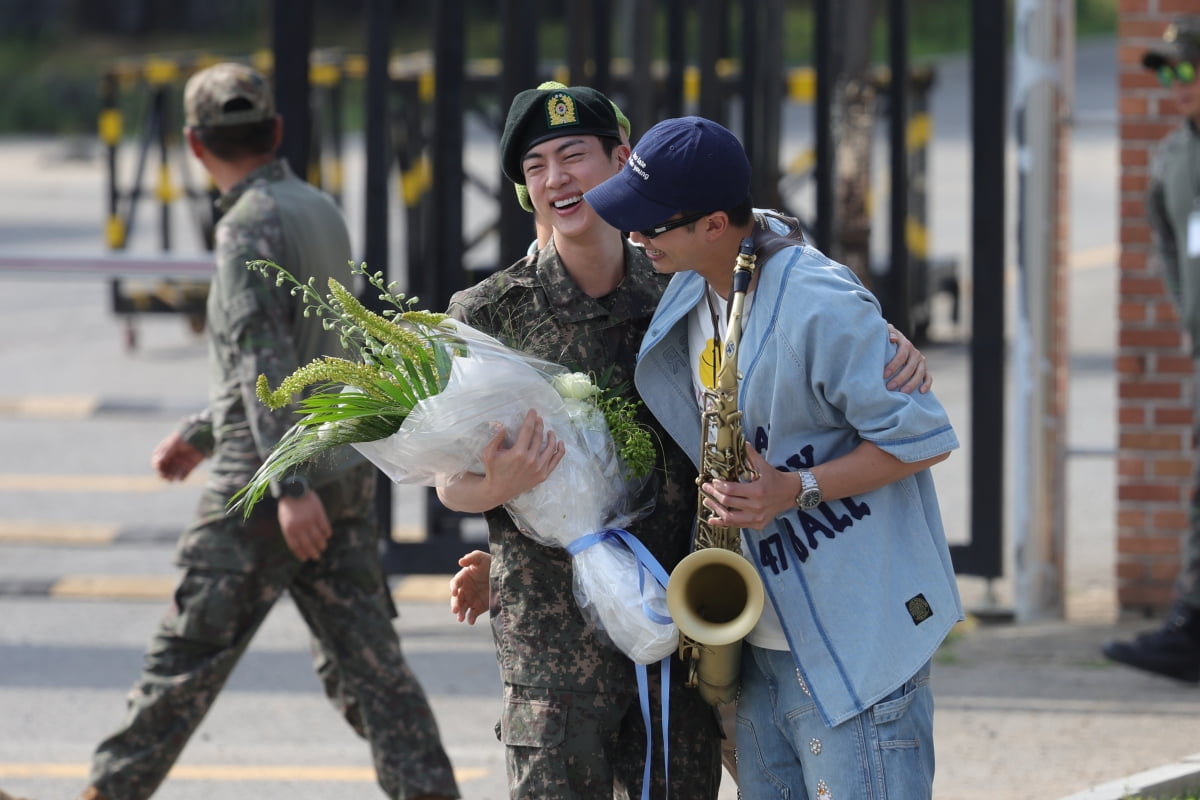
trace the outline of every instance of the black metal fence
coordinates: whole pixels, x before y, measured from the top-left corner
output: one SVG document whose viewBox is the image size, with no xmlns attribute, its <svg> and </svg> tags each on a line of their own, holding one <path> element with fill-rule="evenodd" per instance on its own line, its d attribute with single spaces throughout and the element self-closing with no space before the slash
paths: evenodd
<svg viewBox="0 0 1200 800">
<path fill-rule="evenodd" d="M 364 258 L 374 270 L 398 274 L 388 257 L 389 175 L 399 175 L 407 292 L 420 296 L 427 307 L 442 308 L 454 291 L 525 252 L 533 229 L 506 182 L 493 175 L 472 175 L 464 166 L 464 115 L 474 115 L 498 135 L 509 97 L 546 79 L 591 85 L 610 95 L 638 123 L 694 112 L 739 129 L 754 168 L 753 194 L 759 205 L 784 207 L 781 186 L 794 176 L 780 170 L 781 112 L 787 102 L 813 103 L 815 157 L 806 160 L 815 188 L 815 215 L 808 221 L 821 247 L 835 215 L 829 109 L 834 102 L 829 43 L 821 39 L 832 0 L 816 0 L 816 62 L 810 68 L 786 69 L 782 62 L 783 0 L 636 0 L 637 14 L 663 13 L 661 43 L 648 34 L 634 34 L 629 59 L 612 59 L 611 5 L 605 2 L 569 3 L 567 14 L 586 15 L 568 25 L 567 61 L 551 64 L 539 60 L 533 0 L 503 0 L 495 6 L 502 32 L 501 60 L 466 61 L 463 0 L 438 0 L 431 51 L 399 57 L 390 53 L 391 1 L 367 0 L 366 55 L 311 52 L 311 0 L 276 4 L 273 58 L 260 57 L 258 66 L 274 73 L 277 102 L 293 132 L 284 152 L 299 173 L 338 196 L 343 190 L 342 137 L 347 84 L 355 81 L 363 93 L 366 128 L 366 250 Z M 973 0 L 973 131 L 975 153 L 972 246 L 975 290 L 972 378 L 972 543 L 954 550 L 956 567 L 965 574 L 999 577 L 1002 485 L 1003 290 L 1004 8 L 987 0 Z M 195 205 L 210 242 L 212 189 L 172 180 L 169 153 L 179 125 L 171 120 L 181 80 L 208 60 L 194 56 L 117 65 L 104 76 L 100 133 L 110 152 L 109 247 L 124 248 L 139 205 L 149 193 L 159 206 L 162 248 L 171 246 L 167 207 L 182 196 Z M 876 112 L 891 136 L 891 242 L 886 278 L 875 287 L 889 319 L 917 339 L 928 324 L 929 297 L 948 290 L 957 301 L 957 267 L 938 262 L 923 245 L 928 186 L 924 178 L 928 93 L 935 77 L 926 70 L 910 70 L 903 42 L 904 1 L 889 0 L 894 35 L 889 68 L 877 79 L 883 99 Z M 425 544 L 392 544 L 384 558 L 392 572 L 445 571 L 465 548 L 460 517 L 445 510 L 429 492 Z M 134 184 L 122 187 L 115 164 L 124 140 L 121 93 L 140 92 L 146 99 L 139 125 Z M 462 213 L 464 185 L 494 194 L 496 215 L 469 237 L 464 236 Z M 499 260 L 468 270 L 469 254 L 491 236 L 498 241 Z M 392 528 L 390 491 L 384 491 L 379 513 L 387 531 Z M 151 159 L 159 166 L 153 192 L 142 189 Z M 114 307 L 125 314 L 147 307 L 121 304 L 120 287 L 114 283 Z M 741 30 L 740 59 L 732 56 L 731 30 Z M 908 75 L 909 80 L 892 83 L 892 74 Z"/>
</svg>

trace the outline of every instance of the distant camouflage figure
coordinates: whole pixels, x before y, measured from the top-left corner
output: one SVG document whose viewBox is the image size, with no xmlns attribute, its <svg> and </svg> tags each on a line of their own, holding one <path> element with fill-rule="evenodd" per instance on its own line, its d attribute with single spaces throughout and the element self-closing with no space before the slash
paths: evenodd
<svg viewBox="0 0 1200 800">
<path fill-rule="evenodd" d="M 188 81 L 184 96 L 187 142 L 221 191 L 222 217 L 216 228 L 216 268 L 207 307 L 211 372 L 210 407 L 157 446 L 151 463 L 166 480 L 182 480 L 205 456 L 212 456 L 210 476 L 194 521 L 180 539 L 177 555 L 184 574 L 146 655 L 142 674 L 130 693 L 127 717 L 119 729 L 98 746 L 84 800 L 141 800 L 155 793 L 277 599 L 287 590 L 332 665 L 371 745 L 378 781 L 388 797 L 404 800 L 459 797 L 458 789 L 426 696 L 404 658 L 392 621 L 378 555 L 378 534 L 374 520 L 375 470 L 350 450 L 281 481 L 247 521 L 226 511 L 227 502 L 249 479 L 294 420 L 292 411 L 270 412 L 255 398 L 254 381 L 261 372 L 275 384 L 302 364 L 341 347 L 317 318 L 306 318 L 295 297 L 246 265 L 247 260 L 270 259 L 303 280 L 344 275 L 352 249 L 341 213 L 327 196 L 297 178 L 276 154 L 282 130 L 265 78 L 245 66 L 226 62 L 197 73 Z"/>
<path fill-rule="evenodd" d="M 1102 653 L 1116 662 L 1189 684 L 1200 684 L 1200 81 L 1196 80 L 1200 62 L 1200 14 L 1179 15 L 1164 31 L 1160 42 L 1142 54 L 1142 66 L 1155 73 L 1164 88 L 1169 88 L 1175 111 L 1181 116 L 1180 122 L 1155 148 L 1149 171 L 1149 184 L 1144 201 L 1150 229 L 1152 261 L 1157 264 L 1184 331 L 1193 361 L 1193 469 L 1191 497 L 1187 507 L 1189 527 L 1182 537 L 1180 568 L 1174 589 L 1174 602 L 1161 626 L 1130 639 L 1109 641 L 1102 646 Z"/>
<path fill-rule="evenodd" d="M 520 532 L 501 503 L 545 478 L 562 452 L 552 439 L 544 451 L 527 454 L 537 466 L 484 459 L 489 477 L 517 475 L 531 483 L 470 486 L 470 478 L 442 491 L 446 503 L 466 511 L 483 511 L 489 525 L 491 617 L 505 700 L 497 733 L 505 745 L 511 798 L 599 800 L 641 795 L 647 743 L 633 662 L 606 640 L 581 614 L 573 595 L 571 558 L 563 548 L 543 546 Z M 579 201 L 584 191 L 617 171 L 628 154 L 611 101 L 589 87 L 553 87 L 520 93 L 510 108 L 501 145 L 504 173 L 513 183 L 525 183 L 539 219 L 554 229 L 544 248 L 452 298 L 448 313 L 526 352 L 599 377 L 611 371 L 610 385 L 631 392 L 635 354 L 666 283 L 642 253 Z M 670 690 L 670 796 L 695 800 L 716 797 L 720 778 L 719 725 L 715 712 L 694 691 L 682 687 L 683 665 L 675 660 Z M 669 571 L 688 552 L 696 502 L 695 471 L 690 460 L 643 410 L 641 421 L 656 430 L 663 445 L 650 516 L 628 527 Z M 651 669 L 649 686 L 654 748 L 649 797 L 667 797 L 663 765 L 659 671 Z M 542 448 L 540 422 L 537 427 L 535 451 Z M 500 457 L 522 457 L 506 446 Z M 483 575 L 478 589 L 486 595 L 488 580 Z M 488 495 L 492 487 L 507 496 Z"/>
</svg>

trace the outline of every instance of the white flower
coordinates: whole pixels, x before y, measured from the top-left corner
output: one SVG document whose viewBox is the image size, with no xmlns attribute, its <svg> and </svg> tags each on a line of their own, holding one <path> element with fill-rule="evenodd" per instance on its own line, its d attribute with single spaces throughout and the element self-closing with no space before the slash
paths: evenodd
<svg viewBox="0 0 1200 800">
<path fill-rule="evenodd" d="M 599 395 L 600 389 L 591 380 L 588 375 L 578 372 L 556 375 L 553 380 L 553 386 L 559 395 L 565 399 L 584 400 Z"/>
</svg>

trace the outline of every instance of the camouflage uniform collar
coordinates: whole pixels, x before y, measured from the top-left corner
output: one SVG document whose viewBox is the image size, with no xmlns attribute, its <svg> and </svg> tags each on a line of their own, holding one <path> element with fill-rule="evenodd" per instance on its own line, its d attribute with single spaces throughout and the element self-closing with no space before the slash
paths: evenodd
<svg viewBox="0 0 1200 800">
<path fill-rule="evenodd" d="M 567 272 L 552 239 L 537 254 L 536 270 L 537 278 L 556 314 L 566 322 L 577 322 L 608 316 L 616 323 L 645 318 L 653 313 L 665 285 L 665 279 L 656 273 L 640 248 L 624 240 L 624 278 L 614 291 L 603 298 L 593 298 L 585 294 Z"/>
<path fill-rule="evenodd" d="M 217 200 L 216 206 L 223 213 L 229 210 L 240 198 L 250 186 L 259 181 L 271 183 L 287 179 L 293 174 L 286 160 L 280 157 L 257 168 L 251 172 Z"/>
</svg>

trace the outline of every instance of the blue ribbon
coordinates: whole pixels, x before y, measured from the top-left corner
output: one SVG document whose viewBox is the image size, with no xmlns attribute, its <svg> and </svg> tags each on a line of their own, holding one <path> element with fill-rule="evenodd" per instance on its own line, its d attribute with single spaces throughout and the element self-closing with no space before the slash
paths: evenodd
<svg viewBox="0 0 1200 800">
<path fill-rule="evenodd" d="M 624 529 L 611 528 L 584 535 L 567 545 L 566 550 L 573 556 L 596 544 L 607 541 L 619 542 L 632 552 L 638 564 L 638 578 L 639 596 L 643 598 L 642 606 L 645 616 L 653 622 L 664 625 L 672 624 L 673 620 L 667 615 L 659 614 L 646 603 L 644 591 L 647 573 L 651 576 L 659 586 L 665 590 L 669 576 L 643 543 Z"/>
<path fill-rule="evenodd" d="M 644 591 L 647 573 L 665 590 L 668 579 L 667 573 L 641 541 L 624 529 L 611 528 L 582 536 L 567 545 L 566 549 L 573 557 L 588 548 L 602 542 L 615 542 L 623 545 L 634 554 L 638 567 L 638 585 L 644 616 L 658 624 L 672 624 L 673 620 L 669 616 L 660 614 L 647 604 Z M 650 800 L 653 731 L 649 705 L 648 666 L 638 663 L 636 669 L 641 710 L 646 731 L 646 755 L 643 776 L 642 800 Z M 661 722 L 664 757 L 664 779 L 667 798 L 670 794 L 669 773 L 669 723 L 670 667 L 671 655 L 660 660 L 661 706 Z"/>
</svg>

